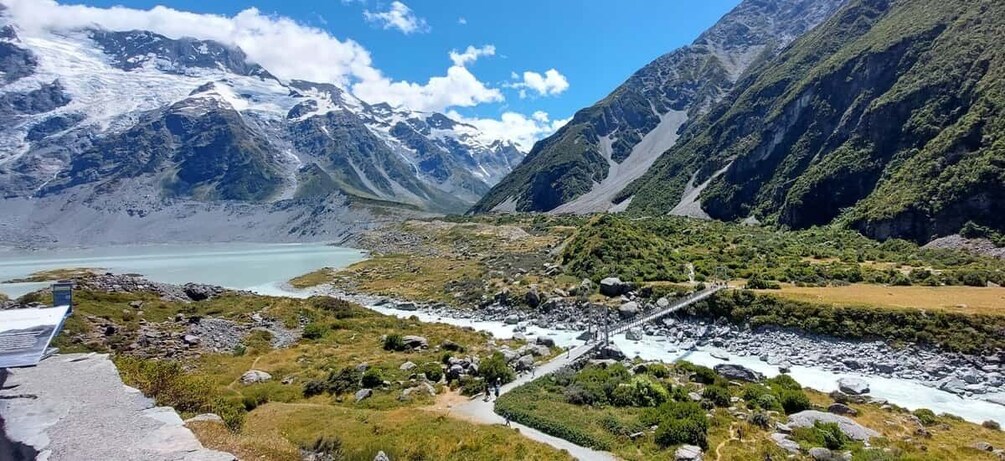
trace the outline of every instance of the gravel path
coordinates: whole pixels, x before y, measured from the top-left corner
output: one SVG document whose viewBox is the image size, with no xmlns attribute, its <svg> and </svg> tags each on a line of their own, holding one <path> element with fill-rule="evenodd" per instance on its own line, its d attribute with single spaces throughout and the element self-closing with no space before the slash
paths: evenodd
<svg viewBox="0 0 1005 461">
<path fill-rule="evenodd" d="M 511 421 L 510 426 L 518 429 L 522 435 L 536 441 L 547 444 L 557 449 L 565 450 L 577 459 L 590 461 L 597 460 L 617 460 L 615 456 L 608 452 L 599 451 L 577 445 L 565 440 L 541 432 L 537 430 Z M 537 367 L 533 377 L 527 372 L 512 382 L 501 387 L 500 396 L 522 385 L 552 373 L 575 362 L 592 349 L 589 345 L 581 345 Z M 505 419 L 494 412 L 494 401 L 487 402 L 480 396 L 455 407 L 451 411 L 458 413 L 465 419 L 485 424 L 505 424 Z"/>
</svg>

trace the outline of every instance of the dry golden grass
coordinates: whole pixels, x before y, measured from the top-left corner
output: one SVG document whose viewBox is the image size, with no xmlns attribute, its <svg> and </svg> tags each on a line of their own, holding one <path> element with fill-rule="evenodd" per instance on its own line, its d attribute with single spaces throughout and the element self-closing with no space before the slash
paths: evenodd
<svg viewBox="0 0 1005 461">
<path fill-rule="evenodd" d="M 938 287 L 914 286 L 891 286 L 856 284 L 847 286 L 831 287 L 799 287 L 788 285 L 783 286 L 781 290 L 759 290 L 759 292 L 801 301 L 851 306 L 859 306 L 920 309 L 934 309 L 967 314 L 1005 315 L 1005 288 L 989 287 L 946 286 Z"/>
<path fill-rule="evenodd" d="M 270 403 L 253 410 L 240 432 L 233 434 L 220 425 L 208 423 L 192 424 L 192 429 L 205 446 L 234 453 L 241 459 L 299 460 L 298 445 L 311 442 L 320 435 L 333 436 L 341 441 L 344 460 L 372 460 L 378 451 L 384 451 L 391 459 L 480 460 L 571 460 L 569 455 L 523 437 L 516 431 L 497 425 L 489 426 L 477 425 L 428 412 L 412 409 L 377 411 L 321 405 Z"/>
</svg>

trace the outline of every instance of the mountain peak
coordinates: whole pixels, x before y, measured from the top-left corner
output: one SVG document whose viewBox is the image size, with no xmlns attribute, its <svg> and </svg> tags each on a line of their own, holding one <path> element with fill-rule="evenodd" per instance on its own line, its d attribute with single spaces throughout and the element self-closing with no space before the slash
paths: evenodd
<svg viewBox="0 0 1005 461">
<path fill-rule="evenodd" d="M 244 52 L 238 47 L 231 47 L 212 40 L 201 40 L 188 37 L 173 39 L 153 32 L 141 30 L 119 31 L 110 31 L 102 29 L 89 29 L 88 37 L 110 58 L 112 66 L 127 71 L 132 71 L 140 68 L 151 67 L 161 72 L 184 75 L 203 70 L 221 70 L 241 76 L 255 76 L 265 79 L 276 79 L 259 65 L 250 63 Z"/>
</svg>

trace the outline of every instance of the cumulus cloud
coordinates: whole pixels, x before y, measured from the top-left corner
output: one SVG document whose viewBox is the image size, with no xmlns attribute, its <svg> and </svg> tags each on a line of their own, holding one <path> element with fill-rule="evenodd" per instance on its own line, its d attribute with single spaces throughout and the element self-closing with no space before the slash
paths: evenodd
<svg viewBox="0 0 1005 461">
<path fill-rule="evenodd" d="M 414 12 L 406 5 L 399 1 L 393 1 L 390 6 L 389 10 L 381 12 L 373 12 L 364 9 L 363 16 L 366 21 L 380 26 L 384 29 L 396 29 L 407 35 L 414 33 L 419 33 L 428 32 L 430 28 L 424 19 L 416 16 Z"/>
<path fill-rule="evenodd" d="M 459 25 L 466 25 L 467 23 L 467 19 L 464 17 L 459 17 L 457 21 Z"/>
<path fill-rule="evenodd" d="M 451 111 L 446 114 L 454 119 L 474 126 L 480 130 L 486 138 L 493 140 L 508 140 L 514 142 L 518 148 L 525 152 L 529 151 L 535 142 L 552 134 L 571 120 L 571 118 L 552 120 L 548 114 L 542 111 L 536 111 L 530 116 L 515 112 L 504 112 L 499 119 L 483 118 L 466 118 L 455 111 Z"/>
<path fill-rule="evenodd" d="M 531 71 L 527 71 L 523 73 L 522 77 L 513 72 L 512 78 L 519 81 L 507 85 L 508 87 L 519 89 L 519 94 L 522 99 L 528 96 L 528 90 L 533 92 L 540 96 L 552 96 L 560 94 L 569 88 L 569 84 L 565 76 L 555 69 L 549 69 L 543 75 L 539 73 Z"/>
<path fill-rule="evenodd" d="M 456 50 L 451 51 L 449 55 L 451 60 L 455 66 L 465 66 L 468 64 L 472 63 L 482 56 L 493 56 L 495 53 L 495 47 L 492 45 L 485 45 L 479 48 L 469 45 L 464 52 L 459 52 Z"/>
<path fill-rule="evenodd" d="M 356 83 L 352 87 L 353 94 L 366 101 L 377 102 L 386 102 L 422 111 L 442 111 L 450 107 L 469 107 L 484 103 L 499 102 L 505 100 L 500 90 L 488 87 L 474 76 L 467 67 L 481 57 L 495 55 L 495 47 L 490 44 L 480 47 L 468 46 L 465 51 L 461 52 L 455 50 L 448 53 L 453 65 L 448 68 L 445 76 L 432 77 L 424 85 L 406 81 L 392 81 L 386 78 L 372 79 Z"/>
<path fill-rule="evenodd" d="M 368 49 L 350 39 L 339 39 L 322 29 L 302 24 L 286 17 L 262 14 L 258 9 L 250 8 L 231 16 L 191 13 L 161 6 L 146 10 L 122 7 L 100 8 L 81 5 L 60 5 L 54 0 L 0 0 L 18 25 L 27 32 L 38 32 L 98 27 L 110 30 L 149 30 L 172 38 L 189 37 L 216 41 L 243 49 L 249 58 L 282 79 L 298 79 L 335 84 L 348 89 L 359 98 L 372 103 L 384 102 L 417 110 L 442 112 L 454 107 L 471 107 L 479 104 L 505 101 L 502 93 L 480 81 L 468 68 L 480 58 L 494 56 L 496 49 L 492 46 L 472 47 L 448 53 L 451 63 L 444 75 L 431 77 L 424 83 L 393 80 L 376 68 Z M 507 111 L 498 120 L 488 119 L 465 120 L 485 131 L 492 139 L 510 139 L 527 150 L 538 139 L 549 134 L 563 124 L 565 120 L 551 120 L 542 112 L 529 116 Z"/>
</svg>

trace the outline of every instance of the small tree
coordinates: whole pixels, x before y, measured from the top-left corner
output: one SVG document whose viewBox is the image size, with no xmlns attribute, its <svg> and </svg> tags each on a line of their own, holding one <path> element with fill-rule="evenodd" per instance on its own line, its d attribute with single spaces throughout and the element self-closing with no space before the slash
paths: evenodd
<svg viewBox="0 0 1005 461">
<path fill-rule="evenodd" d="M 504 384 L 515 380 L 515 373 L 507 364 L 506 360 L 502 353 L 497 351 L 490 357 L 479 364 L 479 373 L 487 383 L 494 384 L 498 381 Z"/>
</svg>

